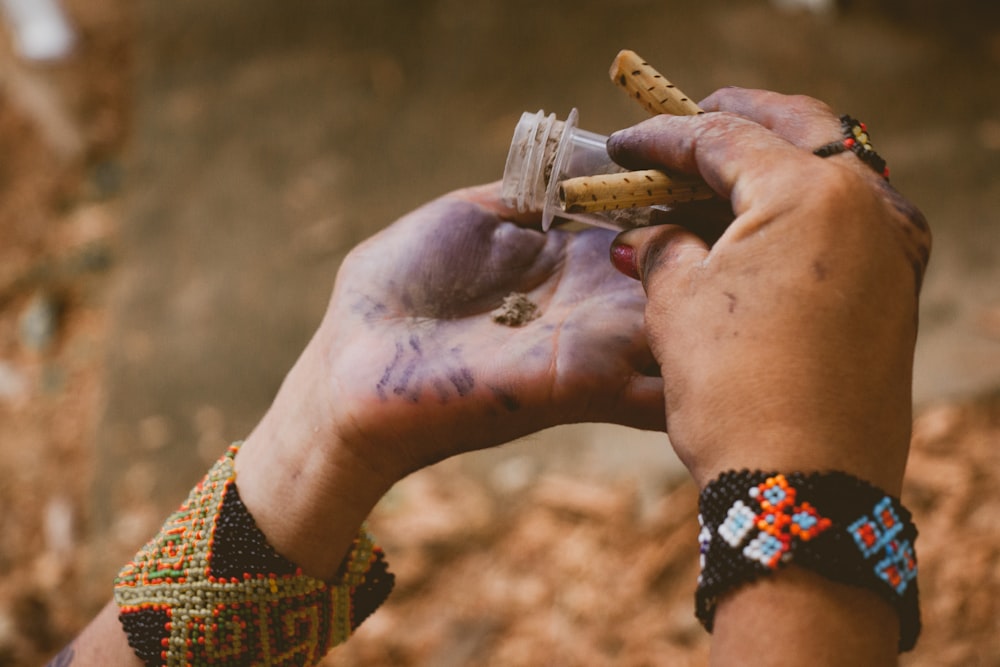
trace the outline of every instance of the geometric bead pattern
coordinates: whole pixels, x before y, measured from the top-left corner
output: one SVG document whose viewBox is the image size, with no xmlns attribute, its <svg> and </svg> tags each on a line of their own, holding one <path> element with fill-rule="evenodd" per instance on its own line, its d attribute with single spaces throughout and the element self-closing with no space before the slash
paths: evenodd
<svg viewBox="0 0 1000 667">
<path fill-rule="evenodd" d="M 900 595 L 906 592 L 907 585 L 917 577 L 917 569 L 916 558 L 912 546 L 909 541 L 897 541 L 893 540 L 885 546 L 885 557 L 877 563 L 874 569 L 877 575 L 893 588 Z"/>
<path fill-rule="evenodd" d="M 700 568 L 695 604 L 696 615 L 706 630 L 712 631 L 716 606 L 730 590 L 772 574 L 788 561 L 837 582 L 866 588 L 894 606 L 900 618 L 899 651 L 907 651 L 914 647 L 921 630 L 915 544 L 918 534 L 908 510 L 897 499 L 865 481 L 843 472 L 831 471 L 786 473 L 744 470 L 725 471 L 702 489 L 699 496 L 699 536 Z"/>
<path fill-rule="evenodd" d="M 770 569 L 775 569 L 782 562 L 790 559 L 795 540 L 809 541 L 833 525 L 830 520 L 819 515 L 809 503 L 796 504 L 797 492 L 784 476 L 779 474 L 768 478 L 762 483 L 748 488 L 747 495 L 757 503 L 757 509 L 752 508 L 740 499 L 736 500 L 727 512 L 725 519 L 719 527 L 718 533 L 731 546 L 737 549 L 755 528 L 757 533 L 741 552 L 744 556 Z"/>
<path fill-rule="evenodd" d="M 755 538 L 742 550 L 743 555 L 749 559 L 759 562 L 766 567 L 774 569 L 787 553 L 789 548 L 787 542 L 774 535 L 764 532 L 759 532 Z"/>
<path fill-rule="evenodd" d="M 712 539 L 712 531 L 705 523 L 701 514 L 699 512 L 698 519 L 700 528 L 698 537 L 699 545 L 699 563 L 700 571 L 704 570 L 706 563 L 706 556 L 710 548 Z M 698 580 L 701 584 L 701 575 L 699 572 Z"/>
<path fill-rule="evenodd" d="M 739 546 L 754 528 L 756 521 L 756 513 L 741 500 L 737 500 L 728 511 L 725 521 L 719 526 L 718 533 L 729 545 L 735 548 Z"/>
<path fill-rule="evenodd" d="M 851 524 L 848 529 L 865 558 L 869 558 L 875 553 L 881 550 L 896 537 L 903 527 L 891 505 L 891 500 L 887 497 L 883 497 L 873 508 L 872 517 L 864 515 Z"/>
<path fill-rule="evenodd" d="M 162 528 L 119 573 L 113 588 L 122 623 L 133 649 L 147 665 L 314 665 L 335 645 L 345 641 L 366 615 L 387 597 L 394 581 L 386 569 L 381 552 L 363 526 L 342 566 L 335 585 L 302 574 L 300 569 L 272 549 L 238 497 L 233 462 L 238 445 L 234 445 L 214 466 Z"/>
<path fill-rule="evenodd" d="M 911 543 L 907 540 L 897 539 L 905 526 L 894 510 L 890 497 L 885 497 L 874 506 L 871 516 L 863 515 L 847 527 L 862 555 L 867 559 L 877 554 L 882 556 L 874 565 L 874 572 L 900 595 L 904 593 L 910 581 L 915 580 L 917 573 L 916 559 Z"/>
</svg>

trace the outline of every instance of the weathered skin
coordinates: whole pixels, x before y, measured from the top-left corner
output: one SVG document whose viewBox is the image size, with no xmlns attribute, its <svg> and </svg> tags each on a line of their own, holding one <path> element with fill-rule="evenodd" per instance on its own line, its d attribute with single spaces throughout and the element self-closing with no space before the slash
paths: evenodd
<svg viewBox="0 0 1000 667">
<path fill-rule="evenodd" d="M 643 428 L 664 428 L 664 412 L 672 443 L 700 485 L 724 469 L 744 467 L 790 471 L 843 469 L 897 494 L 905 467 L 910 425 L 910 390 L 919 287 L 931 245 L 928 227 L 918 212 L 851 153 L 820 160 L 810 150 L 839 137 L 839 121 L 822 103 L 806 98 L 727 88 L 701 103 L 709 113 L 695 117 L 659 117 L 613 136 L 608 147 L 622 164 L 699 173 L 730 205 L 724 227 L 702 209 L 672 212 L 671 219 L 699 223 L 716 242 L 710 247 L 689 229 L 671 224 L 629 231 L 618 237 L 610 253 L 622 276 L 606 261 L 612 236 L 603 230 L 541 234 L 500 205 L 497 185 L 461 190 L 420 208 L 352 251 L 341 268 L 327 315 L 262 420 L 236 455 L 237 480 L 244 503 L 271 544 L 313 576 L 331 578 L 363 519 L 391 484 L 420 467 L 464 451 L 494 445 L 554 424 L 586 420 L 617 422 Z M 764 581 L 738 589 L 719 602 L 711 658 L 719 665 L 894 665 L 898 626 L 892 608 L 871 592 L 826 580 L 792 565 Z M 136 664 L 110 604 L 74 644 L 76 664 Z M 517 329 L 495 324 L 490 312 L 511 292 L 525 292 L 541 308 L 541 317 Z"/>
<path fill-rule="evenodd" d="M 343 264 L 328 314 L 320 330 L 329 377 L 335 379 L 332 403 L 345 440 L 380 444 L 376 457 L 413 469 L 458 452 L 496 444 L 554 424 L 578 421 L 611 421 L 649 429 L 663 428 L 662 381 L 641 374 L 652 362 L 643 331 L 643 291 L 615 271 L 606 260 L 613 234 L 600 229 L 576 233 L 553 231 L 545 234 L 503 219 L 514 216 L 500 204 L 496 185 L 460 191 L 427 204 L 355 249 Z M 541 316 L 519 328 L 497 326 L 491 313 L 510 292 L 524 292 L 540 307 Z"/>
<path fill-rule="evenodd" d="M 735 218 L 712 248 L 679 226 L 666 226 L 624 233 L 617 242 L 634 248 L 639 271 L 650 297 L 647 318 L 651 346 L 668 381 L 665 402 L 671 442 L 701 484 L 725 468 L 763 462 L 772 448 L 774 463 L 785 469 L 835 467 L 850 470 L 898 493 L 906 458 L 911 409 L 911 377 L 919 287 L 929 253 L 930 235 L 922 215 L 852 153 L 819 160 L 810 150 L 840 135 L 839 120 L 825 105 L 813 99 L 726 88 L 703 102 L 708 114 L 696 117 L 658 117 L 611 138 L 613 156 L 630 165 L 657 165 L 699 173 L 730 203 Z"/>
<path fill-rule="evenodd" d="M 726 88 L 701 104 L 709 113 L 695 117 L 659 117 L 611 137 L 609 147 L 615 158 L 631 166 L 656 166 L 700 174 L 731 206 L 731 223 L 711 247 L 686 228 L 672 225 L 628 231 L 618 238 L 611 257 L 625 273 L 640 278 L 650 298 L 645 317 L 650 344 L 666 380 L 665 405 L 671 443 L 701 486 L 725 470 L 745 468 L 784 471 L 844 470 L 898 495 L 902 485 L 911 428 L 911 382 L 920 285 L 930 251 L 930 234 L 923 216 L 856 156 L 849 152 L 821 160 L 811 151 L 838 138 L 839 119 L 816 99 Z M 834 583 L 794 565 L 763 581 L 737 589 L 719 602 L 712 644 L 712 665 L 895 665 L 898 625 L 894 610 L 867 590 Z"/>
</svg>

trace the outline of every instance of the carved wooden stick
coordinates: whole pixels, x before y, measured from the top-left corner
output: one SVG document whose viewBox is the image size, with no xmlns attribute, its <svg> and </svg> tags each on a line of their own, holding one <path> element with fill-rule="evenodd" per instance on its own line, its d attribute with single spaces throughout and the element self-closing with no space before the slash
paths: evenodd
<svg viewBox="0 0 1000 667">
<path fill-rule="evenodd" d="M 561 181 L 559 193 L 561 206 L 566 212 L 594 212 L 655 205 L 667 205 L 713 198 L 715 193 L 702 181 L 693 177 L 671 176 L 657 169 L 571 178 Z"/>
<path fill-rule="evenodd" d="M 565 179 L 560 185 L 560 199 L 563 210 L 570 212 L 588 212 L 657 205 L 668 205 L 712 198 L 715 194 L 702 180 L 695 177 L 671 176 L 658 169 Z M 694 115 L 705 113 L 679 89 L 633 51 L 621 50 L 610 68 L 611 79 L 651 114 Z"/>
<path fill-rule="evenodd" d="M 680 115 L 694 115 L 705 113 L 699 106 L 634 52 L 629 50 L 622 50 L 616 57 L 610 69 L 610 78 L 653 115 L 661 114 Z"/>
<path fill-rule="evenodd" d="M 569 212 L 589 212 L 658 205 L 669 205 L 712 198 L 716 194 L 698 177 L 672 176 L 658 170 L 639 171 L 579 177 L 561 181 L 559 194 L 562 210 Z M 610 68 L 611 79 L 648 111 L 652 114 L 695 115 L 705 113 L 679 89 L 633 51 L 621 50 Z"/>
</svg>

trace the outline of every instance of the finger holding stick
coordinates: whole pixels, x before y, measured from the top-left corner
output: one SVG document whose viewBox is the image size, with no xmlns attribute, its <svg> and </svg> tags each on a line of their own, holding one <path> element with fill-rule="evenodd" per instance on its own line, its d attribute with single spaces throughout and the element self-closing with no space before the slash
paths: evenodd
<svg viewBox="0 0 1000 667">
<path fill-rule="evenodd" d="M 667 206 L 694 201 L 710 199 L 716 194 L 699 178 L 670 175 L 658 170 L 644 170 L 631 172 L 585 176 L 564 180 L 560 185 L 559 195 L 561 208 L 568 213 L 594 212 L 653 206 Z M 609 72 L 612 80 L 652 115 L 699 115 L 705 112 L 678 88 L 632 50 L 622 50 L 616 57 Z"/>
</svg>

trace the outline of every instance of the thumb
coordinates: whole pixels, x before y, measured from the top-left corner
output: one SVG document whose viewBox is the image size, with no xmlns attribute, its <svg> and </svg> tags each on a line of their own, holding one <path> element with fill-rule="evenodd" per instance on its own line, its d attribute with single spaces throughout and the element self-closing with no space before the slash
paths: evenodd
<svg viewBox="0 0 1000 667">
<path fill-rule="evenodd" d="M 611 262 L 618 270 L 626 275 L 641 281 L 648 297 L 662 290 L 669 290 L 687 275 L 693 267 L 704 261 L 709 251 L 708 245 L 694 233 L 679 225 L 659 225 L 632 229 L 619 234 L 611 246 Z"/>
</svg>

